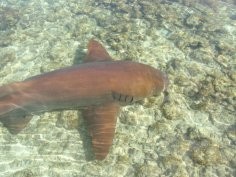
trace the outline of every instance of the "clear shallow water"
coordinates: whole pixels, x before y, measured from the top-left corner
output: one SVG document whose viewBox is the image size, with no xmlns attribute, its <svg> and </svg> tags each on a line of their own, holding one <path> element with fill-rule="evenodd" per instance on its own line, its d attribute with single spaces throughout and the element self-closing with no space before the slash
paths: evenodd
<svg viewBox="0 0 236 177">
<path fill-rule="evenodd" d="M 118 119 L 115 138 L 108 157 L 102 162 L 88 160 L 89 154 L 89 140 L 83 120 L 77 111 L 67 111 L 47 113 L 34 117 L 27 127 L 19 134 L 15 136 L 10 134 L 2 125 L 0 129 L 0 176 L 169 176 L 233 176 L 235 165 L 235 96 L 236 92 L 235 83 L 235 50 L 236 46 L 235 37 L 235 8 L 232 4 L 220 2 L 212 4 L 183 4 L 170 2 L 116 1 L 112 3 L 108 1 L 20 1 L 1 1 L 0 9 L 0 69 L 1 85 L 22 80 L 34 75 L 82 62 L 89 39 L 94 38 L 103 43 L 112 57 L 118 60 L 123 59 L 129 59 L 150 65 L 165 71 L 170 78 L 169 101 L 161 106 L 163 96 L 153 98 L 137 104 L 123 108 Z"/>
</svg>

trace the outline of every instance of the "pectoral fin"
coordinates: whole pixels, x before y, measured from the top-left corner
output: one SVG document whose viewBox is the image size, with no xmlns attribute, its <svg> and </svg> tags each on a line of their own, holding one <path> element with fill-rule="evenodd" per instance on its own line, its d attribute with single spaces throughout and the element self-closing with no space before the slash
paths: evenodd
<svg viewBox="0 0 236 177">
<path fill-rule="evenodd" d="M 92 146 L 95 156 L 96 160 L 102 160 L 106 157 L 109 152 L 110 147 L 112 144 L 115 131 L 117 116 L 120 106 L 116 103 L 112 103 L 110 104 L 93 107 L 90 107 L 82 111 L 85 120 L 86 120 L 89 132 L 92 138 Z"/>
</svg>

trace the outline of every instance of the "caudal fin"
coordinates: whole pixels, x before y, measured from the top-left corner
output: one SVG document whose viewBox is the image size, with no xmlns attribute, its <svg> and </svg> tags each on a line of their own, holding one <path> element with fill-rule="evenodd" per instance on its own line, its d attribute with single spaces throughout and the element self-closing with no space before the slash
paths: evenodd
<svg viewBox="0 0 236 177">
<path fill-rule="evenodd" d="M 0 122 L 2 122 L 3 126 L 4 126 L 8 129 L 10 133 L 15 134 L 19 133 L 23 128 L 25 128 L 28 123 L 31 119 L 31 117 L 30 116 L 26 116 L 26 112 L 21 105 L 22 100 L 20 98 L 20 94 L 17 94 L 15 90 L 14 89 L 13 83 L 12 85 L 8 85 L 0 87 Z"/>
<path fill-rule="evenodd" d="M 13 134 L 17 134 L 26 127 L 30 120 L 31 120 L 32 116 L 19 116 L 13 115 L 15 116 L 11 116 L 5 117 L 1 119 L 0 120 L 3 124 L 3 126 L 7 128 L 9 132 Z"/>
</svg>

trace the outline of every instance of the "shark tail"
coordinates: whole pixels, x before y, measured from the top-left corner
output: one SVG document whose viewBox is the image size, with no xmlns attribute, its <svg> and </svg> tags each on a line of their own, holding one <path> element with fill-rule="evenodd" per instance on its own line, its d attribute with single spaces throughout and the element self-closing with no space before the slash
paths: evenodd
<svg viewBox="0 0 236 177">
<path fill-rule="evenodd" d="M 8 129 L 10 133 L 15 134 L 19 133 L 22 129 L 26 127 L 31 118 L 30 116 L 26 116 L 26 113 L 20 103 L 21 102 L 20 95 L 14 88 L 15 86 L 15 84 L 11 84 L 9 85 L 1 86 L 0 89 L 0 122 L 2 122 L 3 126 L 7 128 Z"/>
</svg>

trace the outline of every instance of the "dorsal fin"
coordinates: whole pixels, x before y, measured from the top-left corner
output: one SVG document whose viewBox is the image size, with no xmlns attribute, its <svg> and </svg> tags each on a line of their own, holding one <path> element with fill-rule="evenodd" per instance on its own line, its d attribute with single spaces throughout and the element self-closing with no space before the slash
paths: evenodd
<svg viewBox="0 0 236 177">
<path fill-rule="evenodd" d="M 115 131 L 117 116 L 118 113 L 120 108 L 119 104 L 118 104 L 114 102 L 114 103 L 107 104 L 94 107 L 87 107 L 89 108 L 83 110 L 82 113 L 85 120 L 87 122 L 88 130 L 92 139 L 92 146 L 95 156 L 96 160 L 102 160 L 106 157 L 109 152 L 110 147 L 112 144 Z"/>
<path fill-rule="evenodd" d="M 84 62 L 92 62 L 103 61 L 112 60 L 112 59 L 104 47 L 97 41 L 93 39 L 91 39 L 88 44 L 88 49 L 86 57 L 84 58 Z"/>
</svg>

